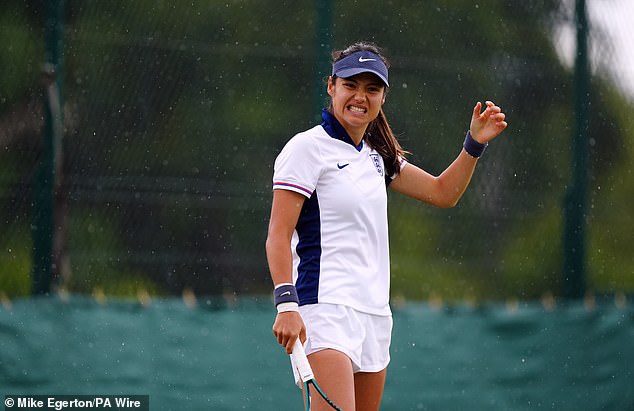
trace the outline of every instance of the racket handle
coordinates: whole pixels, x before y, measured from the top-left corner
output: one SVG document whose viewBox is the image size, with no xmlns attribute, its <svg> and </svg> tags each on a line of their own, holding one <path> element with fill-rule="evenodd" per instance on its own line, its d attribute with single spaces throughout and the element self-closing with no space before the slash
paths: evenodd
<svg viewBox="0 0 634 411">
<path fill-rule="evenodd" d="M 310 380 L 314 379 L 314 375 L 309 363 L 302 344 L 298 337 L 295 342 L 293 347 L 293 351 L 291 355 L 293 359 L 295 365 L 302 381 L 302 382 L 306 382 Z"/>
</svg>

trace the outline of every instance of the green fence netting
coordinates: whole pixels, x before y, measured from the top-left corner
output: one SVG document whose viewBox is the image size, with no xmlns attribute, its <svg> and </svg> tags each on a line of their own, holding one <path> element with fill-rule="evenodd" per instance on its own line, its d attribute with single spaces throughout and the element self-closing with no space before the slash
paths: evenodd
<svg viewBox="0 0 634 411">
<path fill-rule="evenodd" d="M 65 0 L 60 24 L 64 118 L 63 155 L 55 201 L 54 262 L 57 286 L 78 293 L 133 295 L 142 290 L 158 295 L 180 294 L 186 288 L 199 294 L 268 293 L 270 284 L 263 248 L 270 208 L 272 165 L 277 152 L 293 134 L 313 125 L 319 113 L 319 77 L 324 58 L 322 44 L 341 47 L 363 38 L 383 45 L 392 61 L 392 86 L 384 109 L 405 148 L 412 152 L 411 161 L 437 174 L 458 154 L 474 103 L 487 97 L 499 103 L 508 115 L 510 128 L 488 149 L 464 198 L 455 210 L 435 210 L 398 196 L 390 196 L 390 222 L 394 296 L 420 300 L 436 295 L 454 299 L 538 298 L 544 293 L 559 293 L 562 274 L 562 202 L 570 181 L 570 149 L 573 121 L 574 1 L 498 0 L 478 5 L 471 1 L 379 2 L 367 8 L 357 1 L 133 1 Z M 591 108 L 589 205 L 584 217 L 588 224 L 588 291 L 634 292 L 634 255 L 631 251 L 632 209 L 632 94 L 616 40 L 631 37 L 631 24 L 611 24 L 628 2 L 588 0 L 592 90 L 587 101 Z M 44 29 L 53 0 L 3 0 L 0 9 L 0 259 L 0 294 L 27 295 L 31 289 L 34 181 L 42 147 L 43 93 L 39 80 L 47 41 Z"/>
<path fill-rule="evenodd" d="M 15 394 L 32 395 L 127 394 L 150 395 L 150 410 L 264 410 L 289 411 L 302 409 L 301 393 L 293 384 L 288 356 L 280 349 L 271 332 L 274 313 L 268 298 L 231 300 L 207 299 L 126 301 L 100 300 L 71 296 L 58 298 L 6 301 L 0 312 L 0 395 Z M 424 410 L 634 410 L 634 310 L 622 299 L 594 303 L 485 305 L 477 307 L 406 304 L 394 311 L 395 322 L 389 369 L 382 410 L 389 411 Z"/>
</svg>

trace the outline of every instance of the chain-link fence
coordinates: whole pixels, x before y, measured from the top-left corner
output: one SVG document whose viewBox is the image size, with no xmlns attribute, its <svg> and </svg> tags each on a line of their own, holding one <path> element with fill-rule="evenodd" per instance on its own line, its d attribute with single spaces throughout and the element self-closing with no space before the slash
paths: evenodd
<svg viewBox="0 0 634 411">
<path fill-rule="evenodd" d="M 55 197 L 54 264 L 58 285 L 76 292 L 134 293 L 138 290 L 168 294 L 190 289 L 203 294 L 267 292 L 270 287 L 264 249 L 271 195 L 272 162 L 280 148 L 292 135 L 313 125 L 319 115 L 320 81 L 328 74 L 321 43 L 341 47 L 360 39 L 373 40 L 386 49 L 392 63 L 392 84 L 385 110 L 403 145 L 413 153 L 411 161 L 433 173 L 440 173 L 457 155 L 476 100 L 493 99 L 505 109 L 511 127 L 489 147 L 462 202 L 453 210 L 437 210 L 391 194 L 390 207 L 393 295 L 406 298 L 470 298 L 535 297 L 547 292 L 558 293 L 562 274 L 562 201 L 570 176 L 570 143 L 574 118 L 572 68 L 566 56 L 574 46 L 567 33 L 574 29 L 572 2 L 493 1 L 488 4 L 396 1 L 366 6 L 350 1 L 332 3 L 328 20 L 318 16 L 325 11 L 312 1 L 172 2 L 168 1 L 66 1 L 64 5 L 62 77 L 64 125 L 60 185 Z M 0 288 L 9 295 L 27 294 L 31 288 L 33 213 L 36 167 L 41 156 L 44 123 L 43 92 L 38 80 L 45 53 L 45 2 L 11 0 L 0 6 L 0 132 L 0 213 L 2 217 Z M 616 1 L 589 1 L 592 62 L 591 174 L 589 221 L 589 288 L 609 292 L 634 290 L 634 263 L 629 243 L 633 213 L 626 200 L 632 198 L 632 100 L 625 71 L 615 70 L 619 55 L 614 36 L 632 36 L 629 26 L 615 31 L 600 13 L 623 6 Z"/>
</svg>

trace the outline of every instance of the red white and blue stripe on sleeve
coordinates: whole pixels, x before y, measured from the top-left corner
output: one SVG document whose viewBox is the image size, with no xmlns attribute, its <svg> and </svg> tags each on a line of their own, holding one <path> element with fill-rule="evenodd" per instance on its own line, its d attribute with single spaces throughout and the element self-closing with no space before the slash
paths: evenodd
<svg viewBox="0 0 634 411">
<path fill-rule="evenodd" d="M 288 190 L 295 191 L 308 197 L 312 196 L 313 191 L 303 186 L 287 182 L 279 181 L 273 181 L 273 189 L 284 189 Z"/>
</svg>

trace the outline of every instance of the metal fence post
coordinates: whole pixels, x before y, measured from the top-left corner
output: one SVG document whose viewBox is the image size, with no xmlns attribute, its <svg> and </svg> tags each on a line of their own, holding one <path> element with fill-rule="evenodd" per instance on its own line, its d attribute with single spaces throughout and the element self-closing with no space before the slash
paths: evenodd
<svg viewBox="0 0 634 411">
<path fill-rule="evenodd" d="M 564 235 L 563 242 L 564 250 L 563 295 L 567 298 L 582 298 L 586 288 L 586 228 L 587 190 L 589 175 L 589 137 L 590 91 L 587 42 L 588 32 L 588 25 L 585 0 L 576 0 L 576 12 L 577 50 L 574 75 L 575 95 L 574 109 L 575 115 L 575 125 L 572 140 L 571 176 L 572 180 L 565 197 L 564 214 Z"/>
<path fill-rule="evenodd" d="M 57 174 L 59 156 L 63 131 L 63 105 L 62 86 L 63 64 L 63 18 L 64 4 L 63 0 L 50 0 L 47 5 L 47 17 L 45 25 L 46 47 L 46 63 L 42 69 L 45 123 L 43 131 L 43 141 L 33 184 L 32 215 L 32 247 L 33 257 L 32 280 L 32 294 L 37 295 L 50 293 L 53 276 L 53 240 L 55 228 L 54 215 L 54 196 L 59 176 Z"/>
</svg>

